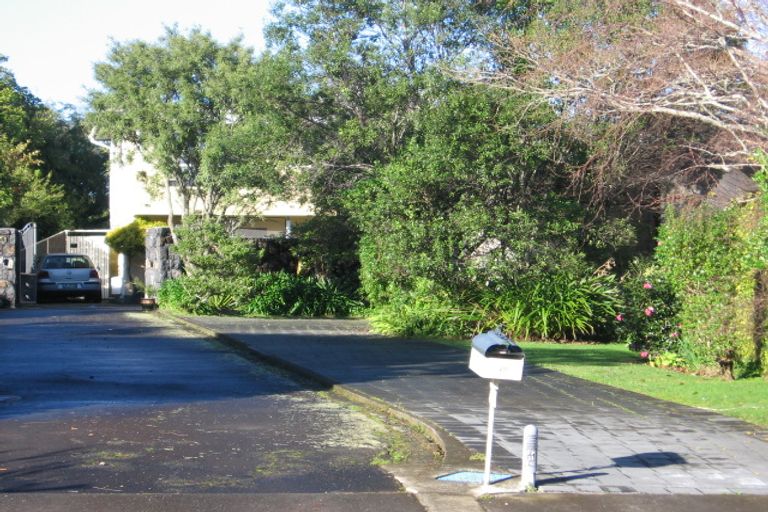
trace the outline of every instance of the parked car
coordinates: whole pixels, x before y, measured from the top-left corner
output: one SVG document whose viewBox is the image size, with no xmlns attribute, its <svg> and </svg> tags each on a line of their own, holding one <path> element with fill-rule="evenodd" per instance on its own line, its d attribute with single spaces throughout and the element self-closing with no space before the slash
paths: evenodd
<svg viewBox="0 0 768 512">
<path fill-rule="evenodd" d="M 45 256 L 39 268 L 37 275 L 37 294 L 38 302 L 44 302 L 53 298 L 83 297 L 86 301 L 95 302 L 101 302 L 102 298 L 101 291 L 101 281 L 98 271 L 88 256 L 81 254 L 51 253 Z"/>
</svg>

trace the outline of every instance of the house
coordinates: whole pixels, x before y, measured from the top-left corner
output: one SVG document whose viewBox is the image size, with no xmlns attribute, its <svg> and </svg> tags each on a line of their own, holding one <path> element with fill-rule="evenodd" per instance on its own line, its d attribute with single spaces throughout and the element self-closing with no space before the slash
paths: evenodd
<svg viewBox="0 0 768 512">
<path fill-rule="evenodd" d="M 129 224 L 136 219 L 167 221 L 169 211 L 169 202 L 164 189 L 159 189 L 154 193 L 150 193 L 148 185 L 157 174 L 157 170 L 149 163 L 144 160 L 138 151 L 131 151 L 130 145 L 109 145 L 110 153 L 109 184 L 110 196 L 110 230 Z M 249 216 L 241 228 L 242 234 L 250 238 L 281 236 L 290 233 L 292 227 L 314 216 L 313 208 L 307 204 L 302 204 L 297 201 L 280 201 L 265 197 L 261 204 L 253 205 L 253 210 L 257 215 Z M 183 210 L 181 199 L 172 187 L 170 200 L 175 215 L 180 222 L 180 214 Z"/>
<path fill-rule="evenodd" d="M 110 150 L 109 179 L 109 208 L 110 230 L 129 224 L 136 219 L 166 221 L 172 207 L 175 221 L 180 223 L 183 209 L 182 200 L 175 190 L 172 182 L 170 202 L 164 187 L 159 187 L 151 192 L 153 180 L 159 172 L 128 144 L 106 144 L 96 141 L 92 141 Z M 261 203 L 252 205 L 253 215 L 247 215 L 237 233 L 249 238 L 269 238 L 289 235 L 293 227 L 313 217 L 314 213 L 312 206 L 295 201 L 275 200 L 266 196 Z M 122 285 L 136 277 L 143 280 L 143 261 L 129 261 L 126 256 L 121 255 L 117 259 L 111 284 L 113 294 L 122 293 Z M 239 216 L 240 211 L 231 214 Z"/>
</svg>

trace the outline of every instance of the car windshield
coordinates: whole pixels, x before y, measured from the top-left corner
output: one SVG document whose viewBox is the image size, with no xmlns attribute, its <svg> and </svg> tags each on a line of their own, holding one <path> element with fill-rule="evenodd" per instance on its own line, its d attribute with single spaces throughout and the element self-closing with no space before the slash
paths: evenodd
<svg viewBox="0 0 768 512">
<path fill-rule="evenodd" d="M 74 256 L 62 255 L 60 256 L 50 256 L 46 258 L 43 268 L 52 269 L 67 269 L 90 268 L 91 266 L 90 262 L 85 256 Z"/>
</svg>

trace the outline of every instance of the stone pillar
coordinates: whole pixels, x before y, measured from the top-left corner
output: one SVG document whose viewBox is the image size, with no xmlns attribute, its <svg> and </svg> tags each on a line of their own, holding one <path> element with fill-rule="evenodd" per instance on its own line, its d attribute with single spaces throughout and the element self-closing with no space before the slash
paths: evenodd
<svg viewBox="0 0 768 512">
<path fill-rule="evenodd" d="M 16 263 L 16 245 L 17 237 L 16 230 L 12 228 L 0 228 L 0 307 L 15 307 L 16 303 L 16 278 L 17 274 Z"/>
<path fill-rule="evenodd" d="M 145 240 L 146 251 L 145 282 L 148 291 L 148 295 L 153 295 L 165 280 L 179 278 L 182 274 L 182 266 L 180 258 L 170 248 L 173 243 L 173 239 L 169 228 L 164 227 L 160 228 L 148 228 Z"/>
</svg>

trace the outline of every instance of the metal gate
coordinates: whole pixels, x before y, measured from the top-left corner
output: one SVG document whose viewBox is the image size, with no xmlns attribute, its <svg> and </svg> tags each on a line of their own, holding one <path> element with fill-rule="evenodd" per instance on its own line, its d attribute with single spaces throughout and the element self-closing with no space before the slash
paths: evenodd
<svg viewBox="0 0 768 512">
<path fill-rule="evenodd" d="M 27 273 L 32 273 L 35 262 L 37 239 L 37 230 L 36 223 L 32 222 L 25 225 L 19 232 L 18 239 L 20 243 L 18 269 L 20 274 Z"/>
</svg>

